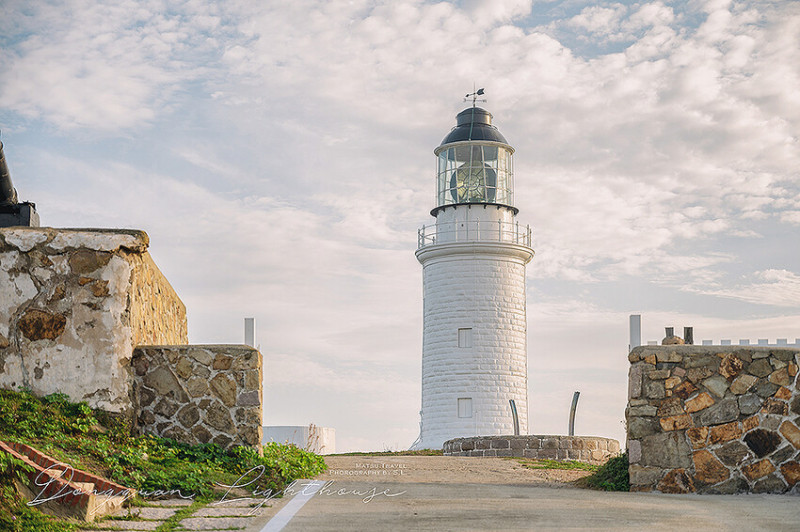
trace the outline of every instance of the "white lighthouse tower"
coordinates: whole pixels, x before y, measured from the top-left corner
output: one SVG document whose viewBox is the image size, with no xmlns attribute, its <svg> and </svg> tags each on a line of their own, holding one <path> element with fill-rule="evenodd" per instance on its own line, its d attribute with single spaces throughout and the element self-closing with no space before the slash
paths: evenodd
<svg viewBox="0 0 800 532">
<path fill-rule="evenodd" d="M 474 104 L 457 115 L 457 124 L 434 151 L 437 158 L 437 205 L 431 212 L 436 225 L 420 228 L 416 256 L 423 268 L 424 327 L 423 336 L 421 432 L 415 448 L 441 448 L 444 441 L 457 437 L 515 434 L 515 421 L 510 401 L 514 401 L 518 415 L 518 433 L 527 434 L 527 376 L 526 265 L 533 257 L 530 228 L 518 225 L 513 195 L 513 149 L 491 121 L 493 115 Z"/>
</svg>

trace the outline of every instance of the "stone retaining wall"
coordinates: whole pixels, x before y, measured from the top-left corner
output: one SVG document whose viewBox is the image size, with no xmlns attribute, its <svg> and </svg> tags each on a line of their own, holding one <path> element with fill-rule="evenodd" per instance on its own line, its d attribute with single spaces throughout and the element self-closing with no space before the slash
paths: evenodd
<svg viewBox="0 0 800 532">
<path fill-rule="evenodd" d="M 190 345 L 186 346 L 140 346 L 135 349 L 132 363 L 134 370 L 134 410 L 138 412 L 137 429 L 140 433 L 149 433 L 187 443 L 214 443 L 224 448 L 234 445 L 260 446 L 262 439 L 262 357 L 258 351 L 248 346 L 214 345 Z"/>
<path fill-rule="evenodd" d="M 520 436 L 494 436 L 459 438 L 446 441 L 443 447 L 443 455 L 450 456 L 522 457 L 534 459 L 572 460 L 595 464 L 602 464 L 620 452 L 620 444 L 616 440 L 598 437 L 546 435 L 522 435 Z"/>
<path fill-rule="evenodd" d="M 86 401 L 90 406 L 118 413 L 131 414 L 131 386 L 130 363 L 133 347 L 139 343 L 187 344 L 187 324 L 185 307 L 148 253 L 149 237 L 142 231 L 114 229 L 65 229 L 16 227 L 0 229 L 0 388 L 15 389 L 24 385 L 39 396 L 57 392 L 66 393 L 73 401 Z"/>
<path fill-rule="evenodd" d="M 798 361 L 800 350 L 793 348 L 738 346 L 648 346 L 635 348 L 630 354 L 629 401 L 626 409 L 631 490 L 673 493 L 779 493 L 800 491 L 800 395 L 798 391 Z"/>
</svg>

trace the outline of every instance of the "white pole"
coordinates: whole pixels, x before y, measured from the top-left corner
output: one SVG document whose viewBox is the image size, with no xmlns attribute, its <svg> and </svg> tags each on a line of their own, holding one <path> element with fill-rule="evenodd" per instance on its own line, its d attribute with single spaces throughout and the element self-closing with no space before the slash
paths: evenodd
<svg viewBox="0 0 800 532">
<path fill-rule="evenodd" d="M 244 318 L 244 344 L 251 347 L 255 347 L 255 318 Z"/>
<path fill-rule="evenodd" d="M 630 337 L 629 351 L 636 347 L 641 346 L 641 315 L 630 315 L 630 329 L 629 339 Z"/>
</svg>

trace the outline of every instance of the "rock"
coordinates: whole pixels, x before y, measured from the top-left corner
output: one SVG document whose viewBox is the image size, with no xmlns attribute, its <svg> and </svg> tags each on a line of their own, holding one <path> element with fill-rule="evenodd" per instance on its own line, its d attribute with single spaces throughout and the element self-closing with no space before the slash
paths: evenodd
<svg viewBox="0 0 800 532">
<path fill-rule="evenodd" d="M 635 464 L 639 462 L 641 458 L 641 442 L 638 440 L 629 440 L 627 443 L 627 447 L 629 464 Z"/>
<path fill-rule="evenodd" d="M 753 493 L 784 493 L 787 489 L 787 484 L 774 473 L 755 483 L 753 487 Z"/>
<path fill-rule="evenodd" d="M 233 359 L 232 357 L 225 355 L 221 354 L 217 354 L 213 362 L 213 369 L 218 370 L 226 370 L 230 369 Z"/>
<path fill-rule="evenodd" d="M 661 468 L 649 467 L 645 467 L 633 464 L 629 468 L 629 474 L 630 484 L 633 486 L 654 486 L 660 480 L 662 472 Z"/>
<path fill-rule="evenodd" d="M 681 382 L 681 378 L 676 376 L 672 376 L 674 377 L 669 377 L 665 382 L 665 386 L 667 390 L 671 390 Z"/>
<path fill-rule="evenodd" d="M 724 482 L 705 491 L 705 493 L 714 494 L 730 495 L 749 492 L 749 485 L 746 480 L 739 476 L 735 476 Z"/>
<path fill-rule="evenodd" d="M 666 397 L 666 393 L 664 383 L 659 381 L 650 381 L 645 383 L 644 388 L 644 394 L 646 398 L 653 399 L 661 399 Z"/>
<path fill-rule="evenodd" d="M 730 386 L 730 390 L 733 394 L 740 395 L 746 392 L 756 383 L 758 379 L 751 375 L 746 374 L 744 375 L 740 375 L 732 382 Z"/>
<path fill-rule="evenodd" d="M 211 440 L 213 436 L 206 428 L 201 425 L 197 425 L 192 428 L 191 433 L 195 439 L 201 443 L 207 443 Z"/>
<path fill-rule="evenodd" d="M 706 442 L 709 432 L 708 427 L 697 427 L 695 428 L 691 428 L 687 430 L 686 434 L 693 448 L 696 449 L 702 448 L 706 446 Z"/>
<path fill-rule="evenodd" d="M 199 409 L 193 404 L 188 404 L 183 407 L 177 414 L 177 418 L 182 425 L 188 429 L 193 427 L 199 419 L 200 417 Z"/>
<path fill-rule="evenodd" d="M 657 420 L 653 418 L 646 418 L 637 417 L 628 420 L 628 437 L 632 439 L 640 439 L 658 432 L 659 428 L 659 425 Z"/>
<path fill-rule="evenodd" d="M 687 379 L 695 384 L 708 377 L 712 376 L 712 371 L 707 367 L 702 367 L 690 368 L 687 373 Z"/>
<path fill-rule="evenodd" d="M 174 415 L 178 408 L 176 404 L 166 399 L 162 398 L 156 405 L 153 410 L 157 414 L 161 415 L 165 417 L 170 418 Z"/>
<path fill-rule="evenodd" d="M 173 425 L 161 432 L 161 436 L 165 438 L 169 438 L 182 443 L 190 443 L 192 439 L 187 432 L 177 425 Z"/>
<path fill-rule="evenodd" d="M 629 417 L 633 416 L 640 417 L 652 417 L 657 415 L 657 409 L 655 406 L 645 405 L 639 406 L 633 406 L 629 407 L 627 412 Z"/>
<path fill-rule="evenodd" d="M 656 363 L 656 356 L 654 355 L 649 355 L 645 357 L 644 360 L 647 364 L 655 365 Z"/>
<path fill-rule="evenodd" d="M 642 459 L 639 465 L 667 468 L 681 467 L 688 468 L 692 466 L 691 453 L 691 449 L 684 434 L 680 432 L 669 432 L 654 434 L 646 437 L 641 440 L 642 452 Z"/>
<path fill-rule="evenodd" d="M 744 474 L 751 482 L 770 474 L 776 469 L 768 459 L 763 459 L 759 461 L 740 468 Z"/>
<path fill-rule="evenodd" d="M 780 469 L 783 476 L 789 485 L 789 487 L 793 486 L 799 482 L 800 482 L 800 464 L 796 461 L 791 461 L 781 465 Z"/>
<path fill-rule="evenodd" d="M 769 362 L 767 358 L 764 358 L 753 361 L 747 368 L 747 372 L 757 377 L 765 377 L 771 373 L 772 373 L 773 369 Z"/>
<path fill-rule="evenodd" d="M 776 399 L 787 401 L 791 399 L 792 393 L 790 389 L 786 387 L 782 387 L 772 396 Z"/>
<path fill-rule="evenodd" d="M 782 421 L 784 420 L 784 416 L 780 415 L 764 415 L 761 417 L 760 428 L 770 431 L 777 431 L 780 426 Z"/>
<path fill-rule="evenodd" d="M 742 370 L 744 366 L 744 362 L 733 354 L 727 354 L 722 360 L 718 372 L 725 378 L 730 381 L 738 375 Z"/>
<path fill-rule="evenodd" d="M 251 390 L 257 390 L 261 388 L 261 372 L 257 369 L 252 370 L 248 370 L 244 375 L 244 382 L 243 384 L 244 388 Z"/>
<path fill-rule="evenodd" d="M 663 369 L 661 370 L 653 370 L 648 373 L 648 378 L 651 380 L 663 380 L 667 379 L 670 375 L 670 369 Z"/>
<path fill-rule="evenodd" d="M 800 429 L 793 422 L 786 420 L 780 427 L 780 433 L 793 445 L 795 449 L 800 449 Z"/>
<path fill-rule="evenodd" d="M 687 414 L 681 414 L 683 415 L 672 416 L 660 419 L 660 423 L 662 430 L 667 431 L 683 430 L 692 427 L 693 424 L 691 416 Z"/>
<path fill-rule="evenodd" d="M 47 339 L 54 340 L 60 336 L 64 331 L 66 326 L 66 317 L 60 314 L 53 314 L 41 310 L 34 309 L 26 311 L 18 323 L 18 328 L 26 338 L 32 341 Z"/>
<path fill-rule="evenodd" d="M 188 401 L 188 396 L 181 387 L 175 376 L 169 370 L 164 367 L 158 367 L 143 377 L 143 383 L 147 386 L 155 390 L 159 395 L 169 397 L 182 403 Z"/>
<path fill-rule="evenodd" d="M 781 386 L 786 386 L 790 384 L 791 380 L 788 373 L 788 369 L 789 368 L 785 367 L 771 373 L 768 380 L 772 383 Z"/>
<path fill-rule="evenodd" d="M 714 404 L 716 402 L 708 393 L 704 392 L 686 401 L 686 412 L 691 413 L 697 412 L 706 408 Z"/>
<path fill-rule="evenodd" d="M 199 363 L 206 366 L 210 366 L 215 358 L 211 354 L 204 350 L 200 348 L 193 348 L 188 350 L 187 355 L 194 359 Z"/>
<path fill-rule="evenodd" d="M 222 400 L 225 405 L 232 408 L 236 403 L 236 396 L 237 388 L 235 382 L 224 374 L 220 373 L 213 378 L 209 383 L 211 390 L 215 396 Z"/>
<path fill-rule="evenodd" d="M 682 401 L 679 397 L 671 397 L 661 401 L 656 413 L 660 417 L 666 417 L 683 414 L 685 413 Z"/>
<path fill-rule="evenodd" d="M 149 368 L 149 362 L 146 357 L 136 354 L 138 355 L 134 355 L 131 363 L 134 369 L 137 376 L 144 376 L 147 372 Z"/>
<path fill-rule="evenodd" d="M 770 383 L 765 380 L 762 380 L 757 384 L 753 390 L 758 396 L 763 398 L 772 397 L 777 391 L 781 387 L 775 384 Z"/>
<path fill-rule="evenodd" d="M 738 441 L 732 441 L 713 451 L 722 462 L 724 464 L 731 467 L 737 467 L 753 456 L 751 452 L 747 446 Z"/>
<path fill-rule="evenodd" d="M 703 386 L 707 389 L 714 395 L 719 398 L 723 398 L 727 390 L 729 385 L 728 381 L 723 376 L 716 375 L 707 379 L 702 382 Z"/>
<path fill-rule="evenodd" d="M 228 447 L 233 441 L 230 437 L 224 434 L 219 434 L 211 441 L 216 445 L 224 449 Z"/>
<path fill-rule="evenodd" d="M 759 425 L 759 416 L 753 416 L 745 419 L 742 423 L 744 432 L 748 432 Z"/>
<path fill-rule="evenodd" d="M 774 432 L 770 432 L 763 429 L 755 429 L 744 436 L 744 441 L 757 457 L 761 458 L 771 453 L 776 450 L 782 439 Z"/>
<path fill-rule="evenodd" d="M 780 464 L 790 459 L 795 453 L 795 449 L 790 445 L 786 445 L 774 452 L 770 458 L 773 464 Z"/>
<path fill-rule="evenodd" d="M 768 398 L 764 403 L 762 407 L 761 412 L 765 414 L 775 414 L 779 415 L 784 416 L 788 415 L 788 404 L 782 401 L 776 400 L 772 398 Z"/>
<path fill-rule="evenodd" d="M 665 475 L 665 477 L 657 484 L 657 489 L 663 493 L 680 494 L 692 493 L 696 491 L 692 478 L 688 475 L 684 469 L 674 469 Z"/>
<path fill-rule="evenodd" d="M 800 415 L 800 394 L 799 394 L 791 401 L 790 405 L 790 409 L 792 413 Z"/>
<path fill-rule="evenodd" d="M 676 336 L 670 336 L 664 338 L 661 343 L 662 346 L 671 345 L 684 345 L 685 341 L 681 338 Z"/>
<path fill-rule="evenodd" d="M 97 280 L 92 283 L 91 288 L 92 294 L 96 297 L 105 297 L 109 295 L 108 281 L 104 280 Z"/>
<path fill-rule="evenodd" d="M 737 420 L 740 413 L 736 399 L 726 399 L 696 414 L 696 425 L 703 425 L 707 426 L 716 425 L 732 421 Z"/>
<path fill-rule="evenodd" d="M 695 468 L 694 480 L 706 484 L 715 484 L 727 480 L 730 476 L 729 470 L 721 463 L 707 450 L 701 450 L 693 453 L 693 460 Z"/>
<path fill-rule="evenodd" d="M 710 435 L 710 444 L 716 444 L 740 438 L 742 435 L 742 431 L 741 424 L 737 422 L 732 422 L 711 428 Z"/>
<path fill-rule="evenodd" d="M 1 332 L 0 335 L 0 349 L 8 348 L 10 344 L 8 339 Z"/>
<path fill-rule="evenodd" d="M 223 432 L 229 432 L 233 430 L 234 426 L 228 409 L 218 402 L 215 402 L 206 410 L 205 415 L 207 423 L 213 428 Z"/>
<path fill-rule="evenodd" d="M 196 398 L 204 396 L 209 390 L 207 380 L 203 378 L 199 377 L 193 377 L 186 383 L 186 390 L 191 397 Z"/>
<path fill-rule="evenodd" d="M 261 445 L 261 438 L 257 426 L 247 426 L 240 430 L 240 437 L 243 443 L 250 445 Z"/>
<path fill-rule="evenodd" d="M 761 406 L 762 401 L 757 395 L 753 394 L 746 394 L 748 395 L 743 395 L 738 398 L 738 405 L 741 413 L 745 415 L 749 415 L 753 414 L 759 410 Z"/>
<path fill-rule="evenodd" d="M 193 372 L 193 366 L 191 362 L 186 358 L 181 358 L 175 366 L 175 371 L 182 379 L 187 380 L 192 376 Z"/>
<path fill-rule="evenodd" d="M 256 369 L 259 365 L 259 353 L 254 349 L 249 349 L 235 358 L 232 364 L 232 369 L 237 370 Z"/>
<path fill-rule="evenodd" d="M 245 392 L 240 394 L 237 403 L 240 406 L 258 406 L 261 401 L 261 394 L 257 391 L 252 391 L 250 392 Z"/>
<path fill-rule="evenodd" d="M 138 422 L 140 426 L 152 426 L 155 422 L 155 415 L 151 411 L 147 410 L 140 411 Z"/>
<path fill-rule="evenodd" d="M 632 365 L 629 371 L 628 392 L 628 398 L 631 399 L 640 397 L 642 393 L 642 386 L 643 366 L 640 364 Z"/>
<path fill-rule="evenodd" d="M 139 393 L 139 407 L 145 407 L 150 405 L 154 400 L 156 396 L 155 392 L 145 387 L 141 387 Z"/>
<path fill-rule="evenodd" d="M 697 390 L 697 387 L 690 382 L 686 381 L 677 386 L 673 390 L 673 395 L 685 400 Z"/>
<path fill-rule="evenodd" d="M 95 271 L 99 268 L 108 264 L 112 257 L 112 253 L 96 251 L 85 249 L 80 249 L 72 254 L 68 261 L 71 271 L 77 275 L 84 275 Z"/>
</svg>

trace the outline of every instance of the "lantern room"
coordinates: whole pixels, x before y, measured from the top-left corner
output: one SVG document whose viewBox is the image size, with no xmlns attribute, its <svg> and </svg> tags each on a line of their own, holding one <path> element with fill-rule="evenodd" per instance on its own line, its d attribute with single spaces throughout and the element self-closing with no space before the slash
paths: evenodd
<svg viewBox="0 0 800 532">
<path fill-rule="evenodd" d="M 457 115 L 457 124 L 434 152 L 438 157 L 437 178 L 437 209 L 450 205 L 465 204 L 496 204 L 513 207 L 513 149 L 496 127 L 491 124 L 492 114 L 481 108 L 472 106 Z"/>
</svg>

